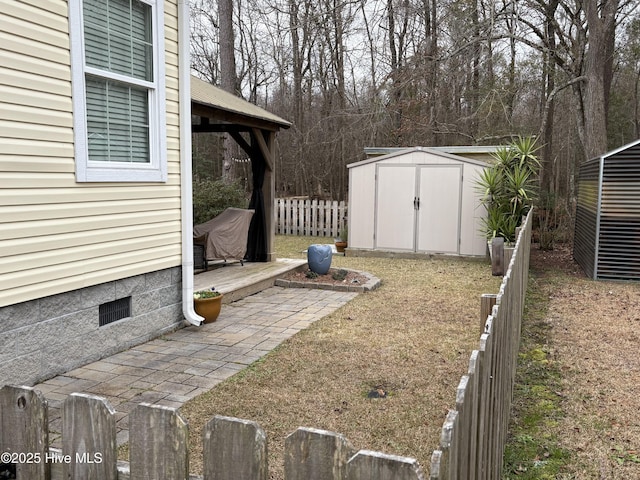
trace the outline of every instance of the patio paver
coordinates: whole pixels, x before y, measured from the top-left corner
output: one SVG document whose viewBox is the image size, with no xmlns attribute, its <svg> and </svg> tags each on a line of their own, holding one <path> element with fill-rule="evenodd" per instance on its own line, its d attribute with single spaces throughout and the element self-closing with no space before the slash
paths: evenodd
<svg viewBox="0 0 640 480">
<path fill-rule="evenodd" d="M 328 290 L 273 287 L 224 306 L 217 322 L 198 327 L 190 326 L 146 343 L 76 369 L 33 386 L 41 391 L 49 403 L 50 439 L 51 446 L 61 448 L 61 404 L 70 392 L 81 392 L 105 397 L 117 412 L 117 445 L 128 442 L 128 412 L 141 402 L 177 407 L 212 388 L 257 360 L 291 336 L 339 308 L 355 297 L 359 293 Z"/>
</svg>

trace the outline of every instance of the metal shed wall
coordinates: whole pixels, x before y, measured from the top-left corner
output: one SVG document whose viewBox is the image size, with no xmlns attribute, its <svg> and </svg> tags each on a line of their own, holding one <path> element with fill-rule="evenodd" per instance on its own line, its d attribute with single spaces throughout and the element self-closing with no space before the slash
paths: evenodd
<svg viewBox="0 0 640 480">
<path fill-rule="evenodd" d="M 584 164 L 580 168 L 578 184 L 579 189 L 574 242 L 574 257 L 584 270 L 587 275 L 595 279 L 624 280 L 640 280 L 640 140 Z"/>
<path fill-rule="evenodd" d="M 599 232 L 596 278 L 603 279 L 634 280 L 640 280 L 640 143 L 636 144 L 612 154 L 604 157 L 601 192 Z"/>
<path fill-rule="evenodd" d="M 578 180 L 578 190 L 574 239 L 574 258 L 588 276 L 594 279 L 597 237 L 597 225 L 599 206 L 600 178 L 600 165 L 601 159 L 597 158 L 580 165 Z"/>
</svg>

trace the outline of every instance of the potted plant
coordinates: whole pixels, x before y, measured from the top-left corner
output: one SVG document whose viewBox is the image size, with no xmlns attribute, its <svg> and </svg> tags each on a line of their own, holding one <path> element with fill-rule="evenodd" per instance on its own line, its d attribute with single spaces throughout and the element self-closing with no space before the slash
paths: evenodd
<svg viewBox="0 0 640 480">
<path fill-rule="evenodd" d="M 204 318 L 204 323 L 210 323 L 215 322 L 218 317 L 221 310 L 221 304 L 223 296 L 224 295 L 214 289 L 209 290 L 202 290 L 194 292 L 194 306 L 196 313 Z"/>
<path fill-rule="evenodd" d="M 488 241 L 490 253 L 493 238 L 500 237 L 504 238 L 505 245 L 509 245 L 516 241 L 516 230 L 531 207 L 536 196 L 537 186 L 537 175 L 540 164 L 535 153 L 538 149 L 534 137 L 519 137 L 510 144 L 497 150 L 493 155 L 495 162 L 492 166 L 484 170 L 476 181 L 476 188 L 481 195 L 481 202 L 486 207 L 487 215 L 482 221 L 482 230 Z"/>
<path fill-rule="evenodd" d="M 336 250 L 341 253 L 344 253 L 345 249 L 348 245 L 348 227 L 346 223 L 341 230 L 338 237 L 334 239 Z"/>
</svg>

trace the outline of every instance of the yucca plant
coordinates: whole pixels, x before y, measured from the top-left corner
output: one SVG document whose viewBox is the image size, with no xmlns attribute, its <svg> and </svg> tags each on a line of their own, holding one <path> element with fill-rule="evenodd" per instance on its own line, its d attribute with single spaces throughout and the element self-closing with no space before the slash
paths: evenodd
<svg viewBox="0 0 640 480">
<path fill-rule="evenodd" d="M 498 149 L 493 156 L 495 163 L 489 168 L 485 169 L 476 181 L 476 188 L 481 196 L 481 201 L 487 210 L 487 217 L 483 221 L 482 230 L 487 238 L 502 237 L 508 242 L 514 242 L 516 229 L 520 224 L 522 217 L 526 215 L 536 197 L 536 177 L 540 165 L 535 153 L 538 149 L 535 138 L 518 136 L 510 145 Z"/>
</svg>

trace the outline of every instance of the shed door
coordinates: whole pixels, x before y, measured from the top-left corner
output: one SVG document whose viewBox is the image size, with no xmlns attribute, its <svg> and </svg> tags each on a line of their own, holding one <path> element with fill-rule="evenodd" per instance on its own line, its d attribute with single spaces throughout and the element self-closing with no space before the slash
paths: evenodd
<svg viewBox="0 0 640 480">
<path fill-rule="evenodd" d="M 377 165 L 375 220 L 375 234 L 374 247 L 384 249 L 415 251 L 415 218 L 414 201 L 416 189 L 416 165 L 382 165 Z"/>
<path fill-rule="evenodd" d="M 417 251 L 425 251 L 437 253 L 459 253 L 461 193 L 462 187 L 462 165 L 430 165 L 419 167 L 419 179 L 418 190 L 419 206 L 417 218 Z"/>
</svg>

